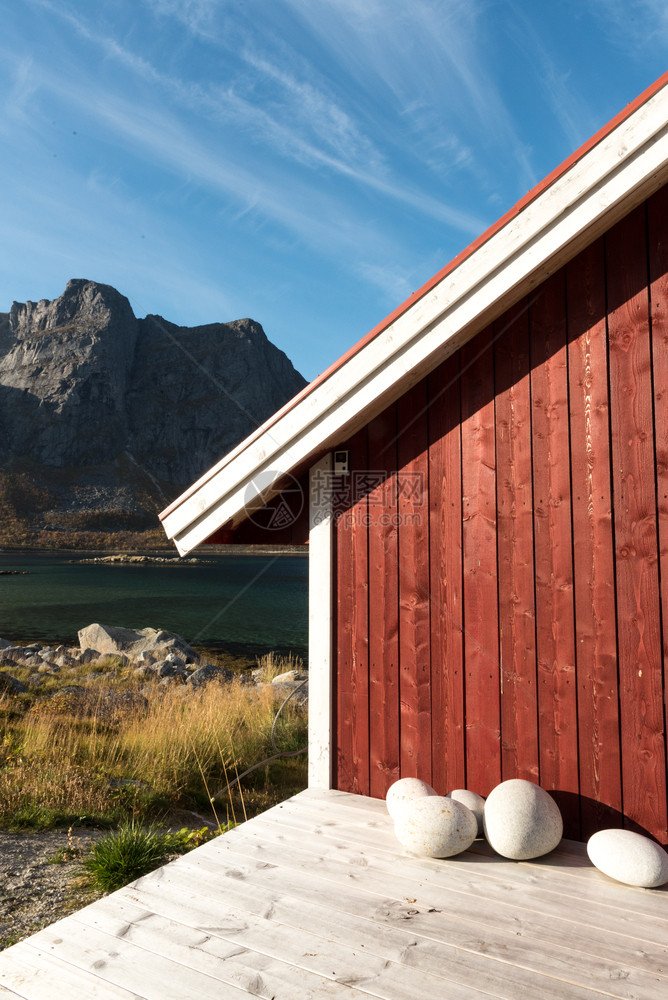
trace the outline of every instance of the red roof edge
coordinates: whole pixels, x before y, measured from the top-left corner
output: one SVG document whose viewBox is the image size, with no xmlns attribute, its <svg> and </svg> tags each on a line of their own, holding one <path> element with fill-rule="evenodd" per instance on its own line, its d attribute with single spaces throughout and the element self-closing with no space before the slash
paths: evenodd
<svg viewBox="0 0 668 1000">
<path fill-rule="evenodd" d="M 521 212 L 529 204 L 560 178 L 579 160 L 606 137 L 627 118 L 652 97 L 668 83 L 668 70 L 552 171 L 517 202 L 501 217 L 363 337 L 246 438 L 242 444 L 246 447 L 263 434 L 285 414 L 330 377 L 349 360 L 397 319 Z M 209 477 L 207 473 L 163 511 L 158 517 L 162 520 L 186 499 Z"/>
</svg>

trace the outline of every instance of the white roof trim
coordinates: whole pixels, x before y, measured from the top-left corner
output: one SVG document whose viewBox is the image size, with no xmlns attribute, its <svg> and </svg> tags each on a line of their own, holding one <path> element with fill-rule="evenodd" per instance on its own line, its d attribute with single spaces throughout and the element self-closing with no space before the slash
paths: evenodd
<svg viewBox="0 0 668 1000">
<path fill-rule="evenodd" d="M 163 514 L 163 527 L 182 555 L 188 553 L 221 526 L 244 521 L 249 502 L 254 506 L 271 499 L 282 476 L 324 450 L 338 445 L 506 309 L 661 186 L 668 176 L 668 83 L 664 85 L 538 195 L 380 333 L 364 344 L 327 378 L 289 406 L 262 431 L 251 436 L 215 466 Z"/>
</svg>

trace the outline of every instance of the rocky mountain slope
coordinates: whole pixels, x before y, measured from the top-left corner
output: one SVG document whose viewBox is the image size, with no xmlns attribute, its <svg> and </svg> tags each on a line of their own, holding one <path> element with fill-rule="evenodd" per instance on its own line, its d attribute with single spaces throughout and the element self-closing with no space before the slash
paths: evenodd
<svg viewBox="0 0 668 1000">
<path fill-rule="evenodd" d="M 177 326 L 157 315 L 137 320 L 127 299 L 110 286 L 81 279 L 70 281 L 63 295 L 52 301 L 14 303 L 9 314 L 0 314 L 0 545 L 124 547 L 165 542 L 155 514 L 306 384 L 285 355 L 269 342 L 260 324 L 248 319 L 189 328 Z"/>
</svg>

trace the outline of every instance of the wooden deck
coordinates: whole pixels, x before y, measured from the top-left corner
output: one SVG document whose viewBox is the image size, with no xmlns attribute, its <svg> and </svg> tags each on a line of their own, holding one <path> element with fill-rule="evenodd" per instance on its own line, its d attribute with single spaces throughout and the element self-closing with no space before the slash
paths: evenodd
<svg viewBox="0 0 668 1000">
<path fill-rule="evenodd" d="M 602 997 L 648 1000 L 668 998 L 668 891 L 629 888 L 609 880 L 589 865 L 582 845 L 566 841 L 548 858 L 519 863 L 499 859 L 481 840 L 470 851 L 451 860 L 415 859 L 402 855 L 383 802 L 344 793 L 308 790 L 226 835 L 0 953 L 0 996 L 39 1000 L 132 1000 L 222 1000 L 252 996 L 278 1000 L 319 998 L 409 1000 L 500 998 L 515 1000 L 598 1000 Z"/>
</svg>

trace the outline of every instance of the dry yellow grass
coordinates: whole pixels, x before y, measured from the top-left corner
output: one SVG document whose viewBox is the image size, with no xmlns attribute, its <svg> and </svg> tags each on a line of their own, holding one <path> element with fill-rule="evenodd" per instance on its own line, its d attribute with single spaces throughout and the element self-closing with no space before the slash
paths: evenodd
<svg viewBox="0 0 668 1000">
<path fill-rule="evenodd" d="M 305 668 L 303 661 L 300 657 L 290 653 L 286 656 L 280 656 L 273 652 L 267 654 L 257 658 L 257 665 L 261 672 L 261 679 L 266 682 L 269 682 L 281 674 L 290 670 L 296 670 L 301 671 Z"/>
<path fill-rule="evenodd" d="M 272 691 L 243 684 L 240 679 L 190 692 L 183 685 L 166 688 L 144 699 L 135 692 L 124 700 L 108 701 L 91 688 L 84 696 L 59 695 L 24 704 L 8 696 L 0 699 L 0 717 L 3 729 L 0 745 L 0 826 L 43 826 L 82 820 L 115 822 L 134 813 L 146 818 L 177 809 L 209 810 L 208 790 L 217 790 L 226 785 L 225 773 L 241 772 L 272 754 L 270 734 L 277 706 Z M 257 772 L 246 791 L 247 801 L 257 791 L 260 800 L 278 801 L 281 790 L 268 787 L 287 779 L 286 796 L 305 784 L 305 757 Z M 289 703 L 284 709 L 275 735 L 281 749 L 293 750 L 306 743 L 306 711 Z"/>
</svg>

